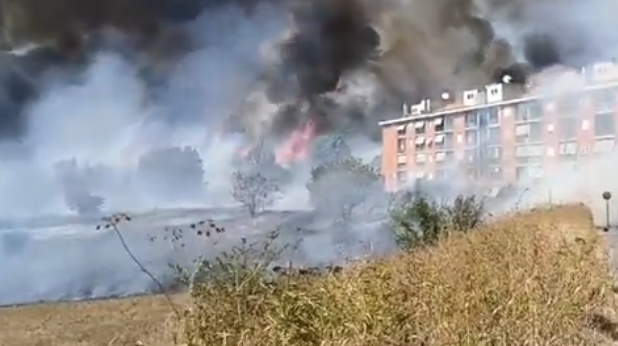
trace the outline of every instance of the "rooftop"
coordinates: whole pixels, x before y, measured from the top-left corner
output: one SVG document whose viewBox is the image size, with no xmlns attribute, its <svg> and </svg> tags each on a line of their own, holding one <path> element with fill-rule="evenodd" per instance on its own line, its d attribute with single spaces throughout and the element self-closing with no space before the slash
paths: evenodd
<svg viewBox="0 0 618 346">
<path fill-rule="evenodd" d="M 443 116 L 482 109 L 488 107 L 499 107 L 571 92 L 591 91 L 611 87 L 618 87 L 618 63 L 612 61 L 599 63 L 580 69 L 575 69 L 564 66 L 556 66 L 530 76 L 526 84 L 512 83 L 509 75 L 504 75 L 502 83 L 487 84 L 484 88 L 463 90 L 455 93 L 444 92 L 437 98 L 423 100 L 416 104 L 411 105 L 404 103 L 402 109 L 402 117 L 395 119 L 379 122 L 380 126 L 394 125 L 411 121 Z"/>
</svg>

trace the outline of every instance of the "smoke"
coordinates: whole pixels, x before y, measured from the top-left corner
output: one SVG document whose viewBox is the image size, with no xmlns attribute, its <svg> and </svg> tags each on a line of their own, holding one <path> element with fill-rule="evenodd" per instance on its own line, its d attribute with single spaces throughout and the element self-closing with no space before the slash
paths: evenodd
<svg viewBox="0 0 618 346">
<path fill-rule="evenodd" d="M 423 98 L 438 95 L 446 89 L 459 89 L 482 85 L 493 81 L 505 70 L 523 75 L 558 64 L 581 65 L 612 54 L 617 40 L 610 14 L 615 5 L 606 0 L 595 0 L 585 5 L 576 0 L 545 0 L 541 1 L 511 0 L 440 0 L 429 3 L 407 0 L 390 0 L 377 4 L 363 0 L 311 1 L 275 0 L 226 2 L 198 0 L 144 2 L 136 0 L 90 1 L 57 0 L 41 5 L 36 2 L 5 0 L 2 4 L 5 40 L 14 46 L 21 42 L 52 41 L 66 55 L 72 56 L 86 47 L 84 33 L 111 27 L 122 32 L 132 50 L 142 52 L 140 64 L 169 78 L 169 66 L 190 65 L 175 79 L 185 79 L 182 83 L 208 84 L 197 80 L 191 73 L 202 68 L 200 51 L 207 47 L 208 59 L 216 59 L 219 63 L 243 65 L 233 79 L 218 80 L 223 86 L 211 84 L 207 93 L 223 97 L 223 105 L 215 105 L 220 121 L 228 117 L 226 127 L 246 131 L 254 142 L 262 136 L 285 137 L 309 120 L 316 124 L 319 132 L 340 131 L 353 127 L 354 131 L 374 139 L 379 137 L 377 121 L 397 115 L 401 101 L 415 102 Z M 235 35 L 245 40 L 231 51 L 219 52 L 220 40 Z M 259 31 L 243 32 L 257 19 L 270 26 L 267 40 Z M 171 98 L 184 99 L 184 93 L 204 89 L 180 86 Z M 194 113 L 193 105 L 180 101 L 182 109 Z M 358 82 L 367 84 L 359 94 Z M 210 30 L 203 30 L 206 21 Z"/>
<path fill-rule="evenodd" d="M 0 53 L 1 160 L 3 168 L 0 172 L 0 212 L 6 218 L 68 213 L 61 177 L 57 177 L 56 163 L 75 159 L 78 172 L 93 166 L 103 172 L 88 180 L 86 193 L 105 198 L 104 211 L 138 211 L 152 208 L 226 205 L 229 201 L 229 177 L 237 150 L 266 139 L 280 152 L 287 153 L 285 145 L 306 146 L 293 152 L 306 152 L 314 135 L 333 133 L 348 137 L 356 154 L 374 153 L 380 134 L 377 121 L 400 116 L 402 101 L 410 103 L 450 90 L 479 86 L 493 81 L 506 71 L 525 80 L 527 74 L 559 64 L 578 65 L 610 56 L 616 47 L 618 33 L 611 15 L 616 6 L 608 0 L 579 1 L 573 0 L 526 1 L 522 0 L 386 0 L 378 3 L 361 0 L 339 0 L 232 2 L 198 0 L 168 1 L 115 0 L 97 1 L 52 0 L 41 1 L 7 0 L 0 2 L 4 45 L 15 51 L 30 42 L 38 46 L 20 53 Z M 77 249 L 81 240 L 42 242 L 0 266 L 0 273 L 15 279 L 0 289 L 10 301 L 77 295 L 84 276 L 95 278 L 88 283 L 98 288 L 88 296 L 142 290 L 146 281 L 132 281 L 137 271 L 126 270 L 111 236 L 106 234 L 103 247 L 93 238 L 86 247 Z M 207 187 L 205 193 L 173 203 L 138 184 L 137 165 L 141 158 L 154 151 L 186 146 L 199 151 Z M 166 180 L 170 190 L 184 179 L 180 173 Z M 111 291 L 103 287 L 109 276 L 121 277 Z M 95 268 L 83 261 L 85 255 L 98 260 Z M 153 266 L 164 268 L 168 258 L 154 260 Z M 148 258 L 147 244 L 139 244 L 140 255 Z M 77 273 L 71 278 L 60 275 L 60 270 Z M 20 266 L 29 268 L 15 276 L 13 271 Z M 36 253 L 38 257 L 30 262 L 26 259 Z M 63 251 L 69 245 L 76 250 Z"/>
</svg>

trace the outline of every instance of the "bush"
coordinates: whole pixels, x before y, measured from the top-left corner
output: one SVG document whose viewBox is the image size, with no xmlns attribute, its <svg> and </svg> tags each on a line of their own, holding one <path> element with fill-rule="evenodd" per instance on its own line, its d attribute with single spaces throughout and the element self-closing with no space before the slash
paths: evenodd
<svg viewBox="0 0 618 346">
<path fill-rule="evenodd" d="M 364 164 L 360 159 L 354 158 L 346 158 L 344 159 L 330 162 L 324 165 L 316 167 L 311 171 L 311 179 L 307 186 L 310 196 L 311 201 L 317 210 L 324 213 L 333 214 L 342 221 L 349 221 L 354 210 L 366 201 L 379 181 L 380 176 L 376 169 L 370 165 Z"/>
<path fill-rule="evenodd" d="M 211 253 L 203 252 L 191 261 L 193 265 L 189 267 L 184 263 L 170 263 L 179 281 L 189 289 L 191 299 L 190 304 L 191 309 L 186 311 L 183 319 L 179 337 L 189 345 L 240 345 L 246 342 L 245 336 L 257 333 L 266 321 L 257 320 L 253 317 L 262 315 L 265 311 L 264 299 L 271 296 L 276 288 L 274 284 L 276 278 L 272 269 L 274 264 L 292 244 L 277 246 L 276 242 L 280 234 L 276 230 L 256 240 L 250 241 L 243 237 L 238 239 L 238 244 L 220 252 L 215 256 Z M 211 222 L 201 222 L 190 227 L 196 237 L 184 239 L 188 235 L 184 230 L 172 229 L 167 239 L 171 239 L 180 249 L 186 249 L 189 243 L 208 242 L 222 246 L 219 237 L 224 237 L 225 229 L 217 226 Z"/>
<path fill-rule="evenodd" d="M 484 203 L 481 201 L 474 195 L 466 196 L 460 195 L 455 198 L 452 204 L 445 207 L 449 225 L 455 230 L 464 231 L 472 229 L 478 226 L 483 222 L 485 215 Z"/>
<path fill-rule="evenodd" d="M 482 223 L 484 215 L 483 203 L 474 196 L 457 196 L 452 204 L 441 204 L 422 193 L 403 195 L 395 203 L 391 211 L 391 225 L 395 234 L 395 238 L 400 247 L 404 249 L 410 249 L 422 245 L 433 245 L 449 232 L 456 231 L 464 232 L 478 226 Z"/>
<path fill-rule="evenodd" d="M 611 280 L 604 257 L 599 255 L 599 238 L 590 224 L 579 224 L 575 233 L 565 234 L 553 220 L 561 220 L 555 209 L 521 215 L 512 220 L 498 223 L 471 233 L 458 232 L 435 247 L 427 247 L 379 261 L 352 264 L 341 272 L 309 276 L 292 274 L 279 277 L 263 275 L 264 266 L 224 265 L 214 272 L 226 274 L 192 287 L 190 307 L 184 315 L 180 342 L 190 346 L 243 345 L 337 346 L 350 345 L 368 346 L 395 345 L 597 345 L 599 340 L 591 338 L 592 315 L 602 307 L 612 306 Z M 424 211 L 429 219 L 447 212 L 422 197 L 416 203 L 420 216 Z M 583 215 L 588 212 L 572 207 L 563 213 Z M 550 217 L 540 218 L 543 213 L 555 213 Z M 233 255 L 226 260 L 239 261 Z"/>
</svg>

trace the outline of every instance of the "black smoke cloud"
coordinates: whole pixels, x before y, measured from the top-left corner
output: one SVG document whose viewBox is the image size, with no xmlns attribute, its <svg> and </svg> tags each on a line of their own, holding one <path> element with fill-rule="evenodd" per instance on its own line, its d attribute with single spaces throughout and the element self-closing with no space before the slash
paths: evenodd
<svg viewBox="0 0 618 346">
<path fill-rule="evenodd" d="M 238 7 L 240 15 L 250 18 L 262 4 L 274 4 L 290 17 L 290 33 L 274 46 L 278 59 L 263 66 L 261 86 L 266 101 L 277 106 L 265 123 L 245 107 L 238 117 L 229 116 L 229 128 L 261 135 L 284 134 L 312 118 L 322 131 L 339 131 L 344 127 L 372 134 L 379 119 L 397 116 L 402 101 L 414 102 L 449 89 L 473 87 L 497 80 L 507 72 L 523 83 L 529 73 L 557 64 L 587 64 L 592 56 L 580 53 L 592 51 L 585 35 L 562 37 L 565 27 L 574 33 L 581 22 L 569 26 L 569 7 L 573 1 L 547 0 L 539 4 L 523 0 L 436 0 L 429 2 L 405 0 L 388 0 L 377 3 L 364 0 L 264 0 L 260 1 L 176 0 L 2 0 L 1 7 L 4 45 L 14 47 L 29 42 L 52 42 L 48 47 L 37 49 L 23 57 L 13 57 L 5 65 L 17 66 L 1 76 L 6 89 L 0 133 L 5 136 L 25 131 L 19 120 L 21 105 L 36 97 L 36 79 L 45 71 L 84 63 L 84 51 L 97 44 L 94 33 L 113 28 L 125 36 L 124 43 L 131 51 L 140 51 L 141 65 L 158 66 L 162 60 L 171 61 L 196 48 L 184 30 L 184 24 L 193 21 L 202 13 L 214 12 L 224 7 Z M 564 19 L 540 20 L 543 11 L 548 13 L 551 4 L 564 7 Z M 500 34 L 500 27 L 525 28 L 520 35 L 506 37 Z"/>
</svg>

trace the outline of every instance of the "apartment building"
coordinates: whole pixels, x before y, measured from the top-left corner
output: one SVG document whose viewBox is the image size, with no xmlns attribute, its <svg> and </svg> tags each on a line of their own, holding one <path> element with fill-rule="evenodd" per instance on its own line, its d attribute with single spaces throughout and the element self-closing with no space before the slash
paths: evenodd
<svg viewBox="0 0 618 346">
<path fill-rule="evenodd" d="M 523 179 L 541 178 L 553 169 L 577 169 L 584 166 L 586 161 L 598 155 L 614 151 L 618 132 L 618 64 L 606 61 L 580 70 L 558 67 L 532 77 L 526 85 L 509 83 L 507 75 L 504 83 L 490 84 L 481 89 L 465 90 L 454 93 L 445 92 L 438 98 L 425 100 L 413 105 L 404 104 L 401 118 L 381 122 L 383 134 L 382 169 L 387 189 L 394 190 L 416 179 L 465 179 L 469 182 L 489 187 L 505 185 Z"/>
</svg>

